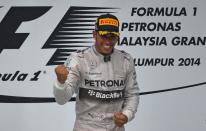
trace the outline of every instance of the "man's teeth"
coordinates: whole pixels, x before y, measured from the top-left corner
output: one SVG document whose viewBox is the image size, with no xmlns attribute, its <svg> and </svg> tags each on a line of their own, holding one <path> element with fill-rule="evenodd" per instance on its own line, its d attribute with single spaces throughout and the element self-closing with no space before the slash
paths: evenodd
<svg viewBox="0 0 206 131">
<path fill-rule="evenodd" d="M 110 48 L 110 46 L 105 45 L 104 48 Z"/>
</svg>

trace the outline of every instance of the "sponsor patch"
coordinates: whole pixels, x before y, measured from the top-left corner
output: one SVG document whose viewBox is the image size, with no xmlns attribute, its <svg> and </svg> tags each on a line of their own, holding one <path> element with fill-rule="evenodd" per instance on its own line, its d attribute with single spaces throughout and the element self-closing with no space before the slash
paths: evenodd
<svg viewBox="0 0 206 131">
<path fill-rule="evenodd" d="M 118 27 L 118 21 L 114 19 L 110 18 L 103 18 L 105 19 L 100 19 L 99 22 L 100 27 L 102 25 L 110 25 Z"/>
<path fill-rule="evenodd" d="M 96 90 L 92 89 L 80 88 L 79 91 L 79 96 L 80 100 L 87 99 L 95 101 L 109 102 L 113 101 L 122 100 L 124 97 L 124 90 L 116 90 L 108 91 Z"/>
</svg>

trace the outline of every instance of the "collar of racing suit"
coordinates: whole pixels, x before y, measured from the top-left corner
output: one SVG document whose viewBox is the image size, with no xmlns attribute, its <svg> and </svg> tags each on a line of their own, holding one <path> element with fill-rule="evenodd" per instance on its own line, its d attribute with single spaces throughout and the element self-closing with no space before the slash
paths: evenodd
<svg viewBox="0 0 206 131">
<path fill-rule="evenodd" d="M 111 54 L 109 55 L 104 55 L 100 53 L 96 50 L 95 46 L 93 44 L 92 48 L 95 54 L 100 57 L 100 58 L 104 60 L 104 62 L 109 62 L 111 59 L 111 57 L 114 51 L 114 49 L 113 49 Z"/>
</svg>

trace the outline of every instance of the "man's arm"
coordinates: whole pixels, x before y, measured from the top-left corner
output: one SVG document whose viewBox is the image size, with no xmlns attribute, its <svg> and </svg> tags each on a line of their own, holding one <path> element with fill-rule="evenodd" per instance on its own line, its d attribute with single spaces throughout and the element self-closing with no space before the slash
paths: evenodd
<svg viewBox="0 0 206 131">
<path fill-rule="evenodd" d="M 130 121 L 134 118 L 136 111 L 137 113 L 137 109 L 139 102 L 139 89 L 136 78 L 136 73 L 133 61 L 133 58 L 131 56 L 127 54 L 128 55 L 126 59 L 125 60 L 126 64 L 125 64 L 127 72 L 127 76 L 125 84 L 126 84 L 125 91 L 125 95 L 122 112 L 117 112 L 115 113 L 113 118 L 116 125 L 120 127 L 122 126 L 126 123 Z"/>
<path fill-rule="evenodd" d="M 74 93 L 76 88 L 77 88 L 78 82 L 80 78 L 79 71 L 79 64 L 76 56 L 70 56 L 66 61 L 64 65 L 59 65 L 55 68 L 55 72 L 57 77 L 57 79 L 54 84 L 53 88 L 53 92 L 55 97 L 56 102 L 61 105 L 64 104 L 70 100 Z"/>
<path fill-rule="evenodd" d="M 139 102 L 139 89 L 138 84 L 136 78 L 136 72 L 134 66 L 135 65 L 132 65 L 131 69 L 132 68 L 127 77 L 126 84 L 125 95 L 125 99 L 123 107 L 123 114 L 124 114 L 128 117 L 128 121 L 130 121 L 134 118 L 136 111 L 137 113 L 137 109 Z M 132 63 L 133 64 L 133 61 Z"/>
</svg>

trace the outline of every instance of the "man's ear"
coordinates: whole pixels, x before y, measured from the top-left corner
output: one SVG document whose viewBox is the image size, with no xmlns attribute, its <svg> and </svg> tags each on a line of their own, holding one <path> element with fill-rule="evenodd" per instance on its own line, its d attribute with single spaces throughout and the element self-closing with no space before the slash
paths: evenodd
<svg viewBox="0 0 206 131">
<path fill-rule="evenodd" d="M 97 32 L 95 31 L 93 31 L 93 38 L 96 38 L 97 34 Z"/>
</svg>

